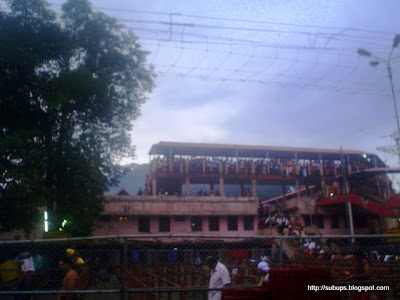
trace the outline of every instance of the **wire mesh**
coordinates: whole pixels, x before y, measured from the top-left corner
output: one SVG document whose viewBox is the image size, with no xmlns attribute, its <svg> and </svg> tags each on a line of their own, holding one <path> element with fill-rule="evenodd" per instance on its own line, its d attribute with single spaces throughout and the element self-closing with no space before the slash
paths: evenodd
<svg viewBox="0 0 400 300">
<path fill-rule="evenodd" d="M 208 256 L 216 256 L 228 269 L 232 288 L 256 288 L 264 276 L 257 266 L 260 261 L 265 261 L 269 264 L 271 276 L 275 270 L 297 269 L 328 270 L 334 285 L 364 285 L 389 286 L 391 290 L 379 292 L 392 298 L 398 291 L 400 279 L 400 235 L 314 236 L 286 236 L 264 237 L 257 236 L 245 238 L 236 236 L 152 235 L 118 237 L 20 241 L 0 242 L 0 299 L 11 299 L 18 295 L 22 299 L 29 299 L 33 293 L 36 299 L 54 299 L 56 294 L 76 294 L 79 299 L 204 299 L 209 289 L 210 269 L 206 262 Z M 60 292 L 65 273 L 58 266 L 60 258 L 67 254 L 68 250 L 77 276 L 76 290 L 69 292 Z M 33 258 L 34 271 L 29 274 L 23 271 L 23 265 L 16 263 L 24 252 Z M 358 272 L 362 260 L 368 261 L 370 270 L 368 276 L 362 277 L 353 276 Z M 27 284 L 27 276 L 31 278 L 31 282 Z"/>
</svg>

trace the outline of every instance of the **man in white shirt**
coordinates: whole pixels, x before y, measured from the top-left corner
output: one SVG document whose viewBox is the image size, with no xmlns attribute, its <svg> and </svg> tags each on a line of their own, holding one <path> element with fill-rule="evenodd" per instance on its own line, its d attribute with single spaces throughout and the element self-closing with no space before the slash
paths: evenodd
<svg viewBox="0 0 400 300">
<path fill-rule="evenodd" d="M 19 280 L 18 289 L 20 291 L 30 291 L 34 290 L 34 276 L 35 268 L 33 258 L 31 253 L 27 251 L 23 251 L 25 252 L 20 253 L 15 260 L 19 265 L 20 263 L 21 271 L 21 275 Z M 23 295 L 16 299 L 31 299 L 31 295 Z"/>
<path fill-rule="evenodd" d="M 209 256 L 206 261 L 211 270 L 209 289 L 221 289 L 231 283 L 229 272 L 226 266 L 220 262 L 216 256 Z M 208 294 L 208 300 L 221 300 L 221 290 L 210 290 Z"/>
</svg>

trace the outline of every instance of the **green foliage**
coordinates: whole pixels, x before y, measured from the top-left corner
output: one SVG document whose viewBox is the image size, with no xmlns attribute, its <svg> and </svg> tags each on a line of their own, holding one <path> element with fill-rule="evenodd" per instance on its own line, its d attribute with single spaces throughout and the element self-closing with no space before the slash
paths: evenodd
<svg viewBox="0 0 400 300">
<path fill-rule="evenodd" d="M 101 196 L 110 186 L 115 185 L 122 170 L 116 163 L 121 157 L 133 155 L 134 151 L 128 134 L 132 127 L 132 121 L 139 116 L 140 105 L 146 101 L 146 93 L 151 91 L 153 86 L 153 71 L 145 67 L 146 52 L 141 49 L 134 34 L 123 29 L 116 20 L 101 13 L 94 12 L 87 0 L 69 0 L 63 6 L 62 22 L 58 21 L 44 0 L 9 0 L 10 12 L 0 10 L 0 224 L 4 229 L 19 228 L 29 232 L 37 219 L 40 207 L 48 207 L 53 227 L 57 231 L 63 219 L 68 219 L 68 229 L 72 235 L 89 235 L 93 230 L 93 219 L 102 211 L 103 203 Z"/>
<path fill-rule="evenodd" d="M 362 56 L 365 56 L 370 57 L 371 55 L 371 53 L 365 49 L 361 48 L 360 47 L 357 51 L 358 54 Z"/>
<path fill-rule="evenodd" d="M 399 46 L 400 42 L 400 34 L 396 34 L 393 40 L 393 42 L 392 47 L 395 48 Z"/>
</svg>

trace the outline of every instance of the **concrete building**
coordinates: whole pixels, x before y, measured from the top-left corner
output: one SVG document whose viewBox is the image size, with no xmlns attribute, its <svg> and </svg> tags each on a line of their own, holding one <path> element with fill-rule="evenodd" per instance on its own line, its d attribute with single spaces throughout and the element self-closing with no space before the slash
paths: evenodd
<svg viewBox="0 0 400 300">
<path fill-rule="evenodd" d="M 387 173 L 400 171 L 400 169 L 387 168 L 377 155 L 360 151 L 235 145 L 161 142 L 152 146 L 150 150 L 150 167 L 144 189 L 143 195 L 108 195 L 105 210 L 98 222 L 99 228 L 94 235 L 137 234 L 156 234 L 161 233 L 178 234 L 237 235 L 243 237 L 247 236 L 276 234 L 265 221 L 277 213 L 283 214 L 300 225 L 318 234 L 381 233 L 388 229 L 398 227 L 398 215 L 396 210 L 384 204 L 388 201 L 393 202 L 393 190 Z M 258 188 L 273 185 L 281 185 L 282 195 L 271 199 L 261 199 L 258 194 Z M 238 195 L 226 195 L 227 184 L 240 186 Z M 293 188 L 295 192 L 287 193 L 287 187 Z"/>
</svg>

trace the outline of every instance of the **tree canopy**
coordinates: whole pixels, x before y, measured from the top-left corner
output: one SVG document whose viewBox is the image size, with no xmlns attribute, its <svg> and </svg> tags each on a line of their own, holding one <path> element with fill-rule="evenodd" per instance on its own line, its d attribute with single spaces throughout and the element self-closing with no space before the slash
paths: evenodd
<svg viewBox="0 0 400 300">
<path fill-rule="evenodd" d="M 94 12 L 88 0 L 68 0 L 62 7 L 62 14 L 58 17 L 44 0 L 8 0 L 8 7 L 0 7 L 0 224 L 3 229 L 19 228 L 29 232 L 38 220 L 42 208 L 47 208 L 53 229 L 57 230 L 63 220 L 67 220 L 66 229 L 73 235 L 89 235 L 93 230 L 93 220 L 103 209 L 102 194 L 115 184 L 123 169 L 117 163 L 122 157 L 134 155 L 129 134 L 133 120 L 139 116 L 140 108 L 153 86 L 153 71 L 145 66 L 147 52 L 142 50 L 137 38 L 132 32 L 127 30 L 114 19 L 100 12 Z"/>
</svg>

